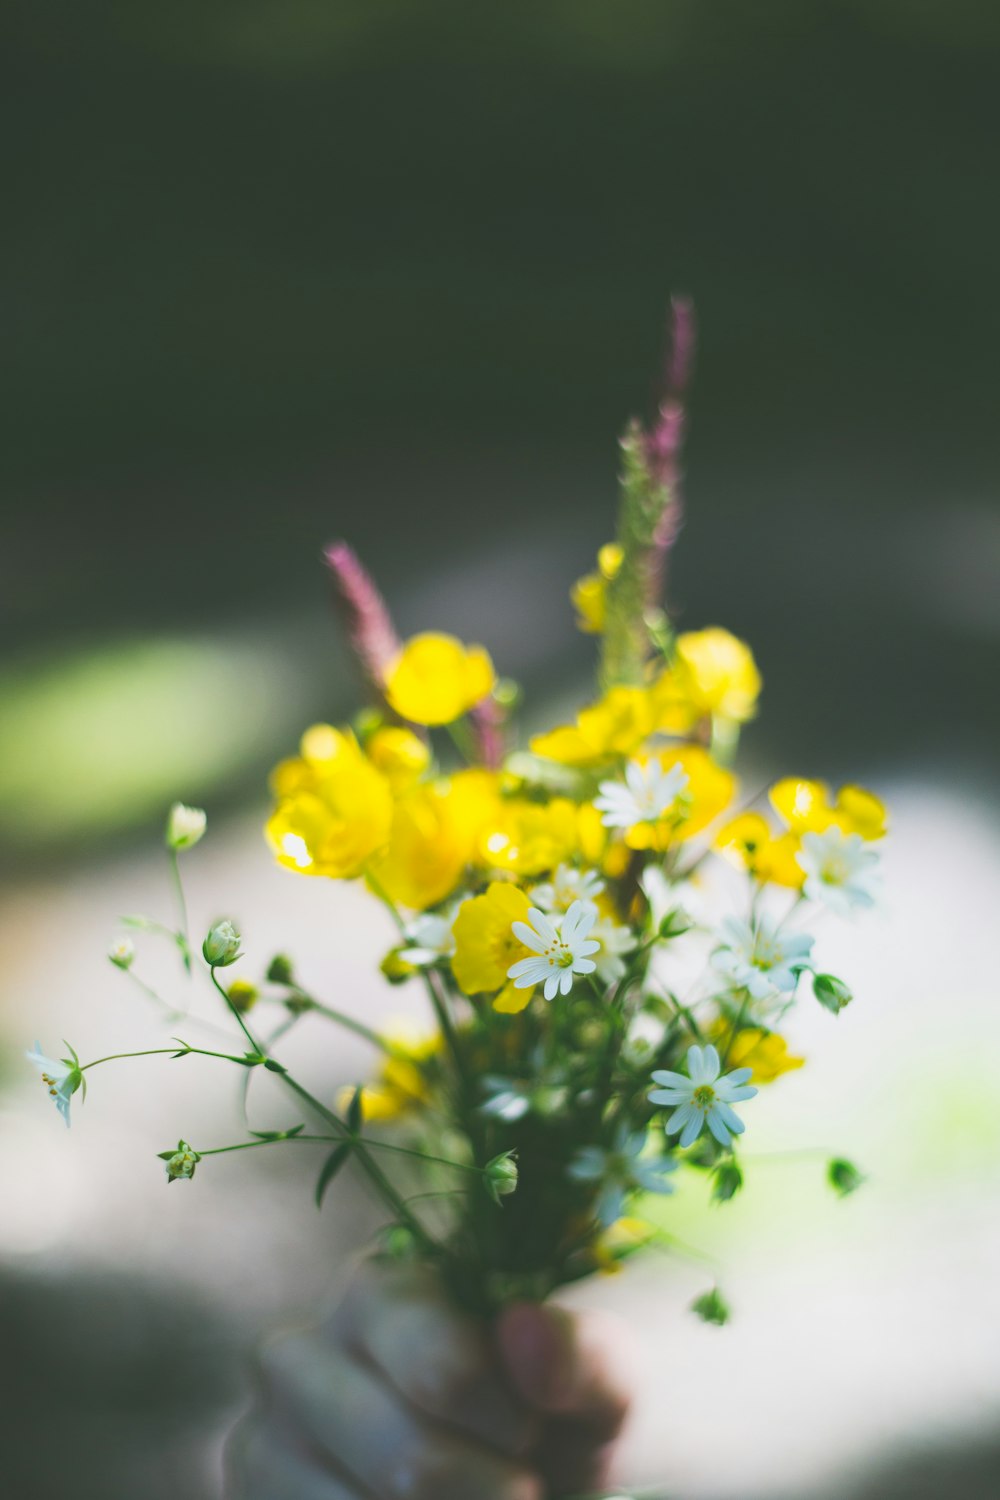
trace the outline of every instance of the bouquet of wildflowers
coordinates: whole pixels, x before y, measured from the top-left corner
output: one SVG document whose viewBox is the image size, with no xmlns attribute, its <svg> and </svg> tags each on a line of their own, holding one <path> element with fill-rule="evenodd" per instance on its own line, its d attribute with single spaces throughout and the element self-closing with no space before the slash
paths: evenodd
<svg viewBox="0 0 1000 1500">
<path fill-rule="evenodd" d="M 822 907 L 841 915 L 873 904 L 885 809 L 871 792 L 791 777 L 744 801 L 733 768 L 741 726 L 755 714 L 761 682 L 750 648 L 720 627 L 677 633 L 663 604 L 666 567 L 680 524 L 679 458 L 692 336 L 690 308 L 678 301 L 663 402 L 651 428 L 633 422 L 623 437 L 618 533 L 571 592 L 581 625 L 597 642 L 597 691 L 572 721 L 526 736 L 516 727 L 517 688 L 497 674 L 487 650 L 435 632 L 400 641 L 376 587 L 346 544 L 326 552 L 369 700 L 349 726 L 313 725 L 272 775 L 274 806 L 265 834 L 275 858 L 297 878 L 360 881 L 391 915 L 397 936 L 381 967 L 387 982 L 405 988 L 417 1034 L 378 1034 L 359 1017 L 302 987 L 288 956 L 261 963 L 255 979 L 232 977 L 245 941 L 231 921 L 216 922 L 199 946 L 189 941 L 179 865 L 206 830 L 203 812 L 176 805 L 166 828 L 182 921 L 166 933 L 187 969 L 203 967 L 231 1024 L 228 1044 L 206 1047 L 175 1037 L 162 1050 L 175 1058 L 203 1057 L 277 1075 L 296 1113 L 290 1123 L 220 1148 L 183 1140 L 163 1154 L 168 1182 L 187 1180 L 213 1154 L 276 1145 L 317 1152 L 317 1201 L 346 1166 L 362 1171 L 386 1207 L 383 1254 L 432 1261 L 466 1306 L 488 1312 L 514 1296 L 538 1298 L 597 1269 L 610 1269 L 663 1233 L 644 1217 L 652 1195 L 670 1194 L 679 1168 L 703 1174 L 714 1199 L 728 1201 L 742 1188 L 739 1148 L 759 1090 L 802 1064 L 782 1038 L 782 1019 L 804 992 L 835 1014 L 852 999 L 843 980 L 814 969 L 809 920 Z M 359 1032 L 373 1048 L 373 1075 L 336 1097 L 312 1095 L 281 1062 L 281 1038 L 306 1014 Z M 51 1059 L 31 1054 L 68 1124 L 71 1098 L 96 1063 Z M 849 1161 L 833 1160 L 827 1170 L 837 1191 L 851 1191 L 861 1178 Z M 109 957 L 135 981 L 133 940 L 124 936 Z M 703 1317 L 723 1321 L 725 1306 L 715 1290 L 695 1304 Z"/>
</svg>

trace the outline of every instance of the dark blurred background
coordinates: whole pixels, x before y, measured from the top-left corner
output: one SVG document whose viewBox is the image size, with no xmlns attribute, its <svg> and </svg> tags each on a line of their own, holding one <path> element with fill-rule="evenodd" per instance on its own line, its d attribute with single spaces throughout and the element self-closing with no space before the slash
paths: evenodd
<svg viewBox="0 0 1000 1500">
<path fill-rule="evenodd" d="M 592 647 L 575 633 L 564 595 L 613 526 L 618 434 L 629 414 L 652 409 L 669 293 L 693 295 L 701 327 L 686 477 L 687 521 L 672 573 L 672 602 L 683 625 L 724 623 L 753 642 L 768 688 L 749 751 L 759 762 L 872 781 L 914 776 L 963 790 L 986 819 L 995 808 L 1000 554 L 997 411 L 1000 21 L 986 0 L 757 0 L 549 0 L 505 6 L 424 0 L 172 0 L 34 0 L 1 13 L 3 189 L 0 589 L 0 869 L 21 924 L 27 889 L 41 912 L 111 859 L 142 859 L 164 806 L 177 794 L 222 816 L 261 806 L 264 772 L 310 719 L 346 713 L 354 687 L 328 608 L 319 548 L 340 534 L 354 542 L 391 596 L 402 629 L 444 627 L 489 644 L 500 667 L 538 693 L 580 696 Z M 135 1492 L 105 1469 L 77 1493 L 109 1500 Z M 2 1020 L 13 1058 L 27 1021 L 23 995 Z M 16 1500 L 53 1495 L 24 1459 Z M 0 1317 L 15 1326 L 29 1302 L 4 1293 Z"/>
</svg>

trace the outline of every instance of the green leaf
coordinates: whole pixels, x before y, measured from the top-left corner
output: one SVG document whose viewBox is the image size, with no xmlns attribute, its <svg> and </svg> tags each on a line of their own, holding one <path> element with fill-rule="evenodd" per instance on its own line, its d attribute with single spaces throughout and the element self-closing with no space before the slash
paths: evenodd
<svg viewBox="0 0 1000 1500">
<path fill-rule="evenodd" d="M 325 1193 L 330 1184 L 347 1161 L 352 1149 L 352 1142 L 346 1141 L 336 1147 L 331 1153 L 324 1164 L 318 1179 L 315 1192 L 316 1207 L 321 1208 Z"/>
<path fill-rule="evenodd" d="M 840 1197 L 846 1197 L 857 1191 L 867 1179 L 850 1160 L 843 1158 L 834 1158 L 829 1161 L 826 1174 L 828 1183 Z"/>
<path fill-rule="evenodd" d="M 823 1007 L 836 1016 L 853 1000 L 853 993 L 843 981 L 831 974 L 815 973 L 813 980 L 813 990 L 815 997 Z"/>
<path fill-rule="evenodd" d="M 346 1111 L 346 1122 L 352 1134 L 360 1133 L 363 1121 L 363 1087 L 357 1086 Z"/>
<path fill-rule="evenodd" d="M 690 1310 L 705 1322 L 718 1326 L 724 1326 L 730 1319 L 730 1309 L 716 1286 L 709 1292 L 695 1299 L 690 1305 Z"/>
</svg>

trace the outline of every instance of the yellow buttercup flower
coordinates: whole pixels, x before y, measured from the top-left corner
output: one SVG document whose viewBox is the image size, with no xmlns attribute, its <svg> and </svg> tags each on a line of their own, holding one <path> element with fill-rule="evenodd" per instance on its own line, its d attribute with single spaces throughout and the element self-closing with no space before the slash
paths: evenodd
<svg viewBox="0 0 1000 1500">
<path fill-rule="evenodd" d="M 622 1262 L 631 1254 L 650 1242 L 657 1232 L 654 1226 L 636 1217 L 626 1216 L 616 1220 L 602 1231 L 593 1244 L 592 1251 L 599 1271 L 606 1275 L 618 1274 L 622 1268 Z"/>
<path fill-rule="evenodd" d="M 607 585 L 619 572 L 623 558 L 623 549 L 616 543 L 608 543 L 601 548 L 597 555 L 598 571 L 583 576 L 574 584 L 571 593 L 571 600 L 577 611 L 577 625 L 583 632 L 595 634 L 601 633 L 605 627 L 606 611 Z"/>
<path fill-rule="evenodd" d="M 365 743 L 365 751 L 371 761 L 386 777 L 396 794 L 411 788 L 426 773 L 430 760 L 430 751 L 425 741 L 408 729 L 395 726 L 385 726 L 376 730 Z"/>
<path fill-rule="evenodd" d="M 430 1098 L 429 1082 L 423 1065 L 442 1050 L 442 1039 L 438 1033 L 416 1041 L 407 1029 L 395 1031 L 385 1031 L 384 1039 L 390 1049 L 385 1056 L 376 1079 L 362 1088 L 362 1115 L 365 1122 L 380 1123 L 394 1121 L 426 1104 Z M 349 1086 L 341 1090 L 337 1100 L 338 1108 L 344 1113 L 354 1093 L 353 1087 Z"/>
<path fill-rule="evenodd" d="M 846 833 L 857 833 L 867 840 L 875 840 L 883 837 L 887 829 L 887 811 L 880 799 L 866 789 L 851 784 L 840 788 L 835 801 L 831 802 L 829 787 L 823 782 L 792 777 L 782 779 L 770 789 L 769 799 L 775 810 L 793 833 L 821 832 L 835 824 Z"/>
<path fill-rule="evenodd" d="M 775 837 L 767 820 L 761 814 L 746 812 L 725 823 L 716 836 L 714 846 L 719 852 L 762 882 L 768 882 L 792 889 L 802 889 L 806 874 L 795 859 L 800 847 L 799 835 L 790 832 Z"/>
<path fill-rule="evenodd" d="M 772 1082 L 784 1074 L 803 1067 L 806 1059 L 790 1053 L 785 1039 L 776 1033 L 753 1028 L 740 1030 L 727 1051 L 727 1067 L 734 1068 L 751 1067 L 751 1079 L 756 1086 Z M 715 1040 L 723 1046 L 727 1046 L 730 1030 L 727 1022 L 721 1022 L 714 1030 Z"/>
<path fill-rule="evenodd" d="M 266 826 L 266 835 L 279 863 L 301 873 L 354 879 L 387 841 L 394 811 L 389 783 L 361 752 L 353 738 L 328 726 L 316 726 L 304 736 L 302 758 L 283 762 L 275 771 L 271 782 L 281 800 Z"/>
<path fill-rule="evenodd" d="M 386 848 L 371 862 L 371 873 L 375 881 L 394 901 L 418 911 L 437 904 L 452 892 L 476 854 L 480 829 L 488 822 L 498 802 L 495 776 L 487 771 L 469 770 L 415 788 L 397 801 Z"/>
<path fill-rule="evenodd" d="M 478 848 L 481 862 L 489 868 L 517 875 L 537 876 L 553 869 L 576 852 L 580 839 L 580 809 L 569 798 L 554 798 L 545 804 L 515 797 L 498 802 L 492 819 L 480 830 Z"/>
<path fill-rule="evenodd" d="M 531 739 L 531 749 L 537 755 L 570 766 L 586 767 L 601 766 L 610 760 L 631 756 L 657 728 L 657 709 L 647 688 L 618 686 L 612 689 L 596 703 L 579 712 L 575 725 L 561 727 Z"/>
<path fill-rule="evenodd" d="M 761 687 L 761 678 L 749 646 L 722 628 L 712 627 L 701 631 L 684 633 L 677 638 L 673 670 L 680 693 L 698 717 L 713 716 L 737 723 L 745 722 L 754 716 Z"/>
<path fill-rule="evenodd" d="M 513 935 L 512 924 L 516 921 L 526 922 L 530 904 L 528 896 L 515 885 L 493 881 L 484 894 L 469 899 L 462 904 L 453 925 L 455 952 L 452 959 L 452 970 L 461 991 L 469 996 L 500 991 L 493 1008 L 511 1013 L 523 1010 L 532 997 L 532 990 L 516 990 L 507 979 L 508 970 L 515 962 L 529 956 L 529 950 Z"/>
<path fill-rule="evenodd" d="M 423 633 L 410 639 L 387 667 L 385 692 L 388 703 L 404 719 L 424 725 L 443 725 L 453 722 L 492 692 L 496 679 L 492 662 L 486 650 L 479 646 L 466 646 L 449 634 Z"/>
</svg>

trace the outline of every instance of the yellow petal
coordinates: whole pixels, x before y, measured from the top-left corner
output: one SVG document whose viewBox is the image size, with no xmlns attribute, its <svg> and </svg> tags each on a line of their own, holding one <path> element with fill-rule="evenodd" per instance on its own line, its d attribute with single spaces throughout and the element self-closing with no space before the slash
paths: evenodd
<svg viewBox="0 0 1000 1500">
<path fill-rule="evenodd" d="M 401 717 L 415 723 L 437 725 L 452 723 L 490 693 L 495 685 L 495 674 L 489 654 L 480 646 L 467 647 L 449 634 L 425 633 L 409 640 L 386 670 L 386 697 L 390 705 Z"/>
</svg>

